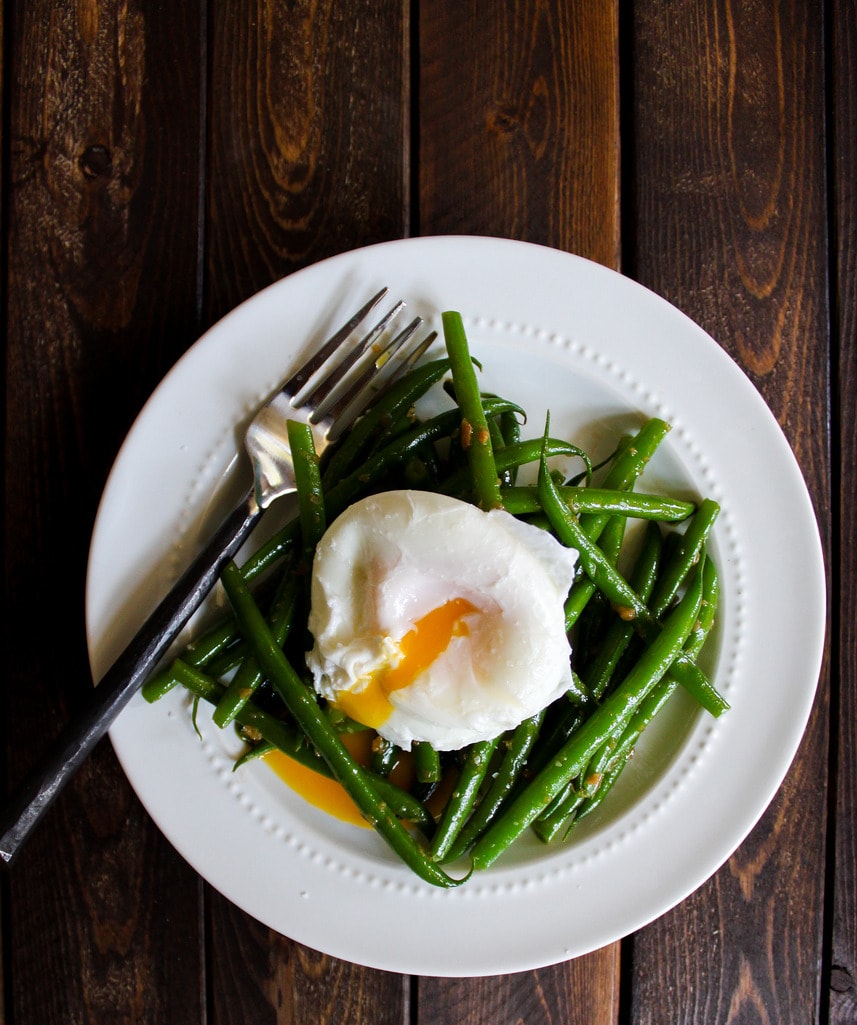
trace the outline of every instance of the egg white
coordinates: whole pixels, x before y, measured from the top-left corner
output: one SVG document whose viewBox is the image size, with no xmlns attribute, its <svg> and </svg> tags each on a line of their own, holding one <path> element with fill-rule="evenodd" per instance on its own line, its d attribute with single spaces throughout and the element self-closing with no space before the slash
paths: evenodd
<svg viewBox="0 0 857 1025">
<path fill-rule="evenodd" d="M 329 528 L 318 547 L 313 565 L 309 627 L 315 642 L 306 659 L 318 692 L 335 703 L 348 694 L 353 709 L 378 675 L 400 659 L 400 641 L 424 616 L 455 598 L 465 599 L 476 609 L 462 617 L 463 629 L 452 634 L 445 649 L 409 684 L 388 693 L 389 708 L 383 722 L 374 724 L 380 735 L 407 750 L 414 741 L 427 741 L 439 750 L 451 750 L 494 737 L 531 716 L 567 690 L 571 683 L 570 648 L 565 630 L 563 603 L 572 582 L 577 556 L 547 533 L 500 510 L 488 511 L 446 496 L 420 491 L 393 491 L 373 496 L 351 506 Z"/>
</svg>

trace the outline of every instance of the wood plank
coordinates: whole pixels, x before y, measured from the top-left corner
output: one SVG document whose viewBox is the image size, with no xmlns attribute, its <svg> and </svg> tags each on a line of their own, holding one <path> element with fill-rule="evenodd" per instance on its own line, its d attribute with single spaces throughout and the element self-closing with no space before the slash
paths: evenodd
<svg viewBox="0 0 857 1025">
<path fill-rule="evenodd" d="M 853 173 L 857 161 L 857 10 L 853 3 L 835 2 L 832 9 L 832 43 L 831 58 L 833 151 L 832 176 L 833 225 L 836 262 L 834 328 L 838 341 L 839 450 L 838 557 L 833 560 L 839 589 L 838 614 L 838 666 L 834 664 L 834 680 L 838 682 L 831 718 L 838 729 L 836 778 L 835 831 L 831 842 L 835 860 L 831 928 L 830 976 L 821 982 L 827 989 L 830 1025 L 849 1025 L 857 1020 L 857 642 L 857 516 L 853 499 L 857 484 L 854 468 L 857 464 L 857 439 L 854 428 L 854 405 L 857 388 L 857 193 Z"/>
<path fill-rule="evenodd" d="M 558 247 L 618 268 L 619 254 L 618 70 L 617 65 L 618 7 L 612 0 L 584 6 L 559 3 L 496 5 L 481 3 L 423 5 L 420 12 L 419 227 L 421 234 L 461 233 L 511 237 Z M 569 963 L 535 972 L 471 980 L 420 979 L 417 992 L 417 1021 L 458 1025 L 506 1021 L 602 1024 L 615 1021 L 618 1013 L 619 944 L 615 944 Z"/>
<path fill-rule="evenodd" d="M 420 13 L 419 224 L 420 234 L 461 233 L 511 237 L 565 249 L 615 268 L 619 263 L 618 8 L 615 0 L 598 0 L 587 5 L 526 2 L 498 7 L 486 2 L 424 5 Z"/>
<path fill-rule="evenodd" d="M 828 518 L 828 357 L 825 213 L 824 88 L 822 9 L 807 5 L 660 3 L 636 3 L 633 30 L 634 237 L 637 245 L 628 262 L 633 275 L 688 313 L 725 346 L 759 386 L 797 453 L 826 535 Z M 750 837 L 707 886 L 634 938 L 629 1020 L 636 1022 L 754 1021 L 807 1023 L 818 1021 L 823 906 L 828 709 L 825 677 L 800 751 L 785 784 Z"/>
<path fill-rule="evenodd" d="M 406 149 L 410 128 L 408 116 L 407 5 L 399 1 L 341 3 L 245 2 L 213 6 L 209 204 L 206 311 L 212 320 L 257 290 L 289 272 L 342 251 L 408 234 L 408 169 Z"/>
<path fill-rule="evenodd" d="M 210 117 L 206 318 L 211 321 L 249 295 L 291 271 L 341 251 L 408 234 L 408 123 L 407 6 L 395 0 L 360 0 L 351 4 L 247 1 L 212 7 Z M 294 1021 L 399 1023 L 405 1013 L 409 981 L 404 977 L 370 970 L 324 956 L 276 935 L 212 892 L 209 896 L 211 1022 L 218 1025 Z"/>
<path fill-rule="evenodd" d="M 196 333 L 198 110 L 196 32 L 194 3 L 148 12 L 134 2 L 63 5 L 34 1 L 11 9 L 6 49 L 10 137 L 6 449 L 6 629 L 16 643 L 5 648 L 7 777 L 14 785 L 90 686 L 82 617 L 86 550 L 97 502 L 113 455 L 146 393 Z M 171 1023 L 199 1021 L 198 891 L 193 877 L 153 828 L 120 772 L 108 742 L 104 742 L 51 811 L 8 877 L 4 958 L 11 974 L 6 1009 L 17 1025 L 80 1021 Z M 163 120 L 168 107 L 182 113 Z"/>
<path fill-rule="evenodd" d="M 252 918 L 237 912 L 232 904 L 212 892 L 209 913 L 210 933 L 217 947 L 211 970 L 211 1003 L 217 1025 L 273 1025 L 308 1022 L 331 1025 L 347 1022 L 356 1025 L 401 1025 L 406 1022 L 410 986 L 407 977 L 362 968 L 345 961 L 325 955 L 270 931 Z"/>
<path fill-rule="evenodd" d="M 503 1021 L 536 1025 L 600 1025 L 617 1021 L 619 996 L 618 963 L 619 943 L 592 954 L 579 957 L 567 963 L 538 970 L 506 975 L 469 979 L 439 979 L 428 977 L 419 979 L 417 987 L 417 1020 L 435 1025 L 486 1025 Z"/>
</svg>

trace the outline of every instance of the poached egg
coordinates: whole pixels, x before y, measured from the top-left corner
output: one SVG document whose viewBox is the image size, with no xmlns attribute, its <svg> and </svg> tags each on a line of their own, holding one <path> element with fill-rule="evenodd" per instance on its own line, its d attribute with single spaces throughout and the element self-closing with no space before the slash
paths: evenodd
<svg viewBox="0 0 857 1025">
<path fill-rule="evenodd" d="M 448 496 L 418 491 L 393 491 L 372 496 L 352 505 L 331 524 L 317 548 L 312 568 L 310 627 L 314 643 L 306 659 L 317 691 L 348 715 L 407 751 L 415 741 L 427 741 L 439 750 L 453 750 L 494 737 L 528 719 L 571 686 L 570 648 L 565 629 L 563 605 L 573 578 L 577 555 L 543 530 L 520 521 L 503 510 L 486 511 Z"/>
</svg>

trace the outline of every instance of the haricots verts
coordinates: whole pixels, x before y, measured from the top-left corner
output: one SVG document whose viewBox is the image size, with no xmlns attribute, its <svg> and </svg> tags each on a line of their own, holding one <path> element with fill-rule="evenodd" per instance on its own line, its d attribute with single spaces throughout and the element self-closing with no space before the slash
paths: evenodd
<svg viewBox="0 0 857 1025">
<path fill-rule="evenodd" d="M 714 622 L 719 585 L 710 540 L 719 509 L 716 501 L 647 493 L 636 484 L 671 428 L 656 417 L 616 443 L 613 455 L 598 466 L 574 443 L 550 434 L 548 418 L 541 438 L 521 440 L 525 411 L 502 396 L 482 393 L 460 314 L 451 311 L 442 317 L 447 356 L 418 365 L 378 398 L 336 445 L 317 458 L 309 428 L 296 422 L 288 427 L 295 464 L 299 512 L 239 567 L 230 562 L 221 579 L 232 610 L 146 683 L 143 696 L 153 702 L 177 685 L 214 706 L 213 725 L 239 727 L 256 742 L 259 756 L 275 749 L 340 782 L 365 817 L 394 852 L 422 881 L 451 888 L 465 880 L 441 866 L 469 856 L 473 869 L 487 869 L 527 829 L 546 842 L 573 833 L 574 825 L 604 802 L 644 730 L 679 685 L 714 716 L 728 708 L 697 660 Z M 501 508 L 546 530 L 579 552 L 578 572 L 564 604 L 565 623 L 575 645 L 573 685 L 565 695 L 514 729 L 455 754 L 417 742 L 411 755 L 385 743 L 376 744 L 373 767 L 358 764 L 340 739 L 346 732 L 364 728 L 315 695 L 304 666 L 311 561 L 328 524 L 355 501 L 378 491 L 406 487 L 436 490 L 490 509 Z M 445 407 L 424 418 L 416 413 L 420 401 L 447 376 Z M 402 788 L 385 777 L 394 761 L 405 767 L 412 760 L 414 784 Z M 452 792 L 445 806 L 430 813 L 430 793 L 443 793 Z M 253 759 L 249 751 L 239 762 L 245 772 Z"/>
</svg>

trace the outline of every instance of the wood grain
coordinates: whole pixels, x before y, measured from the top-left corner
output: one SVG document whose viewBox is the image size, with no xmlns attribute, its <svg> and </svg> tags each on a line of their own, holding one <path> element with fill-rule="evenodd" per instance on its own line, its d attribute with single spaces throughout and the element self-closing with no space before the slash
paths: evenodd
<svg viewBox="0 0 857 1025">
<path fill-rule="evenodd" d="M 6 629 L 16 643 L 5 648 L 7 776 L 14 784 L 90 685 L 82 610 L 86 550 L 97 500 L 113 455 L 144 396 L 196 332 L 198 104 L 195 74 L 199 55 L 181 40 L 196 38 L 192 3 L 177 14 L 151 14 L 136 2 L 63 5 L 36 2 L 15 6 L 6 51 L 9 73 L 10 187 L 7 286 L 6 524 Z M 48 816 L 8 880 L 5 951 L 12 981 L 6 992 L 9 1019 L 19 1025 L 64 1022 L 192 1022 L 199 1014 L 198 888 L 193 876 L 153 829 L 104 743 Z M 178 101 L 193 129 L 189 134 L 181 117 L 161 121 L 162 111 Z M 176 917 L 186 925 L 183 937 L 171 928 Z"/>
<path fill-rule="evenodd" d="M 308 1022 L 324 1025 L 336 1025 L 343 1022 L 372 1022 L 378 1025 L 402 1025 L 406 1020 L 409 986 L 407 978 L 390 973 L 359 968 L 349 963 L 323 954 L 271 932 L 248 916 L 237 916 L 233 907 L 219 895 L 211 894 L 209 917 L 212 938 L 222 946 L 213 962 L 211 1000 L 217 1025 L 279 1025 Z"/>
<path fill-rule="evenodd" d="M 857 481 L 857 437 L 855 433 L 855 396 L 857 392 L 857 196 L 853 174 L 857 159 L 857 12 L 854 3 L 840 2 L 833 4 L 831 63 L 833 151 L 831 188 L 835 286 L 834 328 L 838 341 L 838 386 L 836 390 L 839 438 L 838 557 L 832 561 L 834 588 L 838 583 L 838 627 L 833 630 L 838 643 L 838 663 L 833 666 L 836 687 L 833 724 L 838 733 L 835 744 L 836 762 L 835 828 L 831 845 L 834 852 L 833 890 L 829 974 L 821 983 L 826 986 L 830 1025 L 849 1025 L 857 1020 L 857 778 L 857 517 L 853 502 Z"/>
<path fill-rule="evenodd" d="M 618 11 L 614 2 L 599 2 L 585 6 L 556 3 L 513 3 L 499 6 L 471 3 L 422 6 L 420 14 L 419 223 L 421 234 L 461 233 L 505 236 L 556 246 L 617 268 L 619 249 L 618 59 L 617 38 Z M 468 980 L 420 979 L 417 991 L 416 1019 L 422 1023 L 468 1025 L 501 1021 L 601 1025 L 617 1021 L 619 985 L 619 944 L 561 966 L 510 976 Z"/>
<path fill-rule="evenodd" d="M 681 906 L 623 944 L 541 971 L 483 979 L 408 978 L 349 965 L 275 935 L 205 886 L 154 828 L 125 780 L 108 743 L 101 744 L 2 883 L 2 1025 L 226 1025 L 348 1022 L 352 1025 L 576 1024 L 852 1025 L 857 1019 L 857 845 L 857 629 L 854 396 L 857 391 L 857 213 L 853 170 L 857 162 L 857 17 L 850 1 L 642 0 L 620 7 L 618 0 L 413 3 L 396 0 L 249 0 L 146 3 L 142 0 L 0 0 L 2 118 L 0 308 L 5 336 L 5 620 L 2 775 L 7 789 L 19 779 L 89 689 L 82 602 L 87 547 L 99 494 L 125 431 L 163 373 L 210 322 L 267 283 L 335 252 L 408 234 L 479 233 L 547 243 L 625 270 L 682 308 L 715 336 L 758 385 L 795 449 L 815 503 L 829 560 L 832 689 L 825 673 L 807 733 L 787 780 L 755 830 L 719 873 Z"/>
<path fill-rule="evenodd" d="M 562 965 L 510 975 L 472 979 L 446 979 L 420 978 L 417 985 L 418 1021 L 427 1025 L 485 1025 L 498 1022 L 512 1022 L 518 1025 L 597 1025 L 616 1021 L 619 1007 L 618 944 L 595 954 L 581 957 Z"/>
<path fill-rule="evenodd" d="M 421 234 L 461 233 L 503 236 L 551 245 L 617 268 L 619 259 L 618 35 L 618 12 L 615 0 L 585 4 L 518 2 L 500 5 L 472 2 L 423 5 L 420 12 L 419 223 Z"/>
<path fill-rule="evenodd" d="M 636 248 L 630 258 L 635 276 L 684 310 L 725 346 L 758 385 L 792 443 L 806 477 L 827 543 L 829 510 L 827 281 L 826 276 L 823 34 L 821 11 L 809 6 L 725 2 L 703 6 L 686 0 L 672 4 L 640 3 L 635 6 L 633 104 L 635 223 Z M 819 1020 L 818 966 L 822 956 L 828 697 L 825 677 L 804 740 L 787 780 L 755 831 L 714 879 L 676 909 L 634 938 L 630 1021 L 639 1022 L 811 1022 Z"/>
<path fill-rule="evenodd" d="M 347 249 L 407 235 L 409 100 L 406 5 L 397 0 L 348 4 L 246 0 L 212 7 L 212 77 L 210 101 L 210 173 L 208 181 L 207 312 L 211 320 L 272 281 L 300 267 Z"/>
<path fill-rule="evenodd" d="M 252 293 L 291 271 L 340 251 L 397 237 L 407 233 L 408 55 L 404 45 L 409 35 L 405 7 L 397 2 L 318 3 L 254 2 L 248 0 L 211 8 L 210 169 L 207 200 L 206 317 L 212 320 Z M 399 1021 L 405 1006 L 408 980 L 318 955 L 269 931 L 214 894 L 210 894 L 209 937 L 212 1023 Z"/>
</svg>

